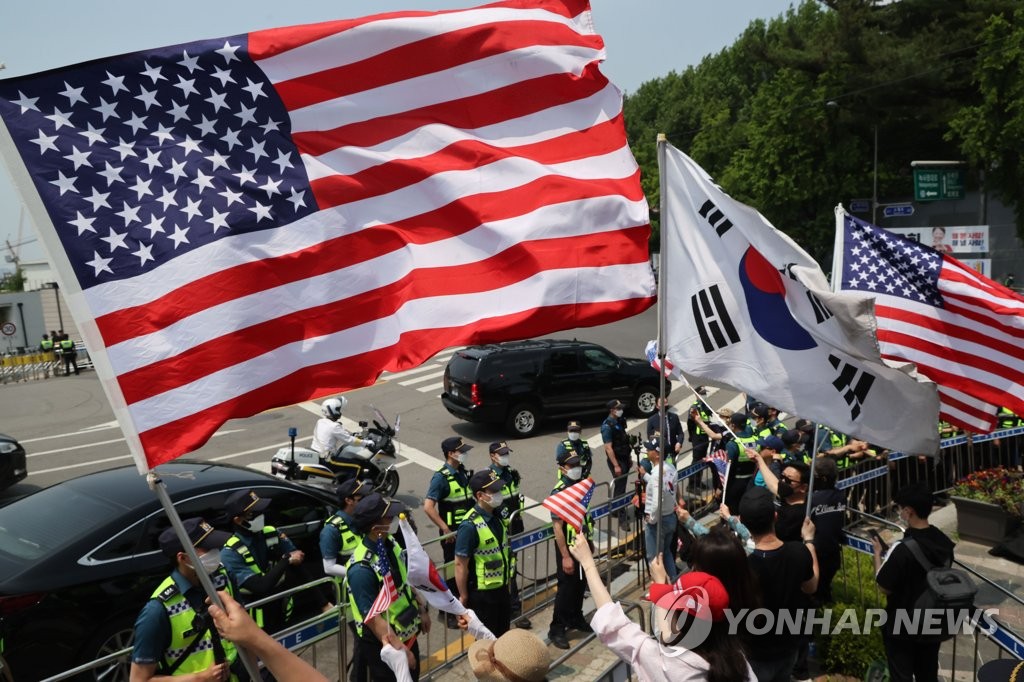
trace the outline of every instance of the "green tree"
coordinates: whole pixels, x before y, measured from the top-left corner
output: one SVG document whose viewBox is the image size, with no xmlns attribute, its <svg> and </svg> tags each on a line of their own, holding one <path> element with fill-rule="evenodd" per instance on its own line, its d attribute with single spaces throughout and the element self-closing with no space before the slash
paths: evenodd
<svg viewBox="0 0 1024 682">
<path fill-rule="evenodd" d="M 976 105 L 964 107 L 952 119 L 948 138 L 960 142 L 962 151 L 972 164 L 986 170 L 985 183 L 995 196 L 1015 208 L 1018 235 L 1024 238 L 1024 204 L 1021 193 L 1024 182 L 1024 171 L 1020 168 L 1024 146 L 1024 9 L 1018 9 L 1011 19 L 1001 15 L 992 15 L 981 36 L 982 46 L 974 76 L 981 98 Z"/>
</svg>

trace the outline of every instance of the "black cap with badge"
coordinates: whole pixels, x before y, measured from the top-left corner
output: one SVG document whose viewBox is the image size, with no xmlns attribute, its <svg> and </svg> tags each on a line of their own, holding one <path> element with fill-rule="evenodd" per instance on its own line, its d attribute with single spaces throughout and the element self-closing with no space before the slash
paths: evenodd
<svg viewBox="0 0 1024 682">
<path fill-rule="evenodd" d="M 506 455 L 510 454 L 512 450 L 505 441 L 491 443 L 489 447 L 489 451 L 491 454 Z"/>
<path fill-rule="evenodd" d="M 256 514 L 266 509 L 270 503 L 269 499 L 261 498 L 252 490 L 245 490 L 236 492 L 229 496 L 225 502 L 225 509 L 230 519 L 239 516 L 244 516 L 249 513 Z"/>
<path fill-rule="evenodd" d="M 454 436 L 445 439 L 441 444 L 442 452 L 446 455 L 451 452 L 456 452 L 465 453 L 472 449 L 473 445 L 465 444 L 461 437 Z"/>
<path fill-rule="evenodd" d="M 182 521 L 187 536 L 194 547 L 206 550 L 220 549 L 232 537 L 229 533 L 217 530 L 210 524 L 201 518 L 193 517 Z M 184 546 L 172 526 L 160 533 L 159 540 L 160 549 L 165 556 L 174 559 L 180 551 L 184 551 Z"/>
<path fill-rule="evenodd" d="M 380 519 L 387 517 L 395 518 L 402 512 L 406 510 L 406 505 L 399 500 L 387 498 L 375 492 L 365 497 L 357 503 L 352 513 L 353 525 L 362 532 L 366 531 L 371 526 Z"/>
<path fill-rule="evenodd" d="M 489 468 L 481 471 L 478 471 L 470 478 L 469 485 L 474 495 L 480 491 L 499 490 L 503 487 L 504 481 L 491 469 Z"/>
</svg>

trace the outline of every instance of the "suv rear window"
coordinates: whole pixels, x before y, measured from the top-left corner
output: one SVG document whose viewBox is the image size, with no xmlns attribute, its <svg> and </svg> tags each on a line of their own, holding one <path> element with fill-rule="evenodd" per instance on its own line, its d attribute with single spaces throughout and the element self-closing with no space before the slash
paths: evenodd
<svg viewBox="0 0 1024 682">
<path fill-rule="evenodd" d="M 476 382 L 478 364 L 480 359 L 461 354 L 457 352 L 449 361 L 447 368 L 451 379 L 461 383 L 472 383 Z"/>
</svg>

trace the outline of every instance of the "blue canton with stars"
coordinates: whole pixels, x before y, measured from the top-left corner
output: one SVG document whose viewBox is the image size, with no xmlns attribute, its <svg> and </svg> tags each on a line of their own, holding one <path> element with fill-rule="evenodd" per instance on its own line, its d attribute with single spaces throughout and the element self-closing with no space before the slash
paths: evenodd
<svg viewBox="0 0 1024 682">
<path fill-rule="evenodd" d="M 134 277 L 200 246 L 234 234 L 279 227 L 317 210 L 305 170 L 291 138 L 288 114 L 265 75 L 248 57 L 245 35 L 118 56 L 0 82 L 0 112 L 47 209 L 83 289 L 102 283 Z"/>
<path fill-rule="evenodd" d="M 943 300 L 938 287 L 938 280 L 944 258 L 937 251 L 847 215 L 844 220 L 842 288 L 870 293 L 891 295 L 937 307 L 943 307 Z"/>
</svg>

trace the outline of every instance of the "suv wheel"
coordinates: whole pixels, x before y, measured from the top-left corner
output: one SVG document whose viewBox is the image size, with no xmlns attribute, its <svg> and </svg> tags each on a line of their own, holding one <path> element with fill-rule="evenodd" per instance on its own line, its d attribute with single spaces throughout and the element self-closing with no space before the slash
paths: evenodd
<svg viewBox="0 0 1024 682">
<path fill-rule="evenodd" d="M 539 417 L 536 408 L 529 404 L 517 404 L 509 413 L 506 424 L 507 429 L 516 437 L 523 438 L 527 437 L 533 434 L 538 425 Z"/>
<path fill-rule="evenodd" d="M 658 389 L 651 386 L 640 386 L 634 395 L 632 406 L 633 411 L 640 417 L 647 417 L 654 413 L 657 408 Z"/>
</svg>

